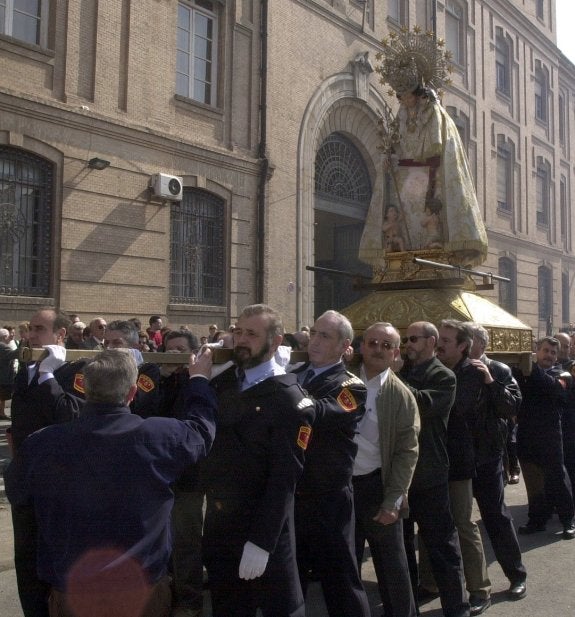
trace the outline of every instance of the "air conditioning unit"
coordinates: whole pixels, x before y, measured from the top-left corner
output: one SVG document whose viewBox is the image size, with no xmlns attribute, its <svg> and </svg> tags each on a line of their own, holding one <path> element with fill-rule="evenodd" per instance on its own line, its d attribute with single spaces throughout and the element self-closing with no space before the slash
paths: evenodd
<svg viewBox="0 0 575 617">
<path fill-rule="evenodd" d="M 183 182 L 182 178 L 162 173 L 158 173 L 151 176 L 150 183 L 150 187 L 154 196 L 164 199 L 175 201 L 181 201 L 183 197 Z"/>
</svg>

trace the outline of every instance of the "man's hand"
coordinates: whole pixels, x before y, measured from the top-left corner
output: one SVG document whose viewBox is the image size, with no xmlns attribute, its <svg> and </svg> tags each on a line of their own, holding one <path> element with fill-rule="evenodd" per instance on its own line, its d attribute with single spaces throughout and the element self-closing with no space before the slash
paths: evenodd
<svg viewBox="0 0 575 617">
<path fill-rule="evenodd" d="M 39 364 L 39 373 L 53 373 L 65 363 L 66 359 L 66 348 L 59 345 L 47 345 L 43 347 L 47 355 Z"/>
<path fill-rule="evenodd" d="M 212 359 L 212 351 L 207 347 L 203 347 L 198 356 L 192 353 L 190 356 L 190 361 L 188 367 L 190 377 L 195 376 L 202 376 L 209 379 L 211 375 L 211 370 L 213 362 Z"/>
<path fill-rule="evenodd" d="M 374 521 L 379 523 L 383 525 L 389 525 L 395 523 L 398 519 L 399 511 L 396 509 L 391 510 L 387 510 L 381 507 L 377 514 L 373 519 Z"/>
<path fill-rule="evenodd" d="M 268 562 L 269 557 L 269 553 L 251 542 L 249 541 L 245 543 L 242 556 L 239 567 L 239 578 L 249 580 L 260 577 L 264 572 Z"/>
<path fill-rule="evenodd" d="M 490 373 L 489 369 L 481 360 L 477 359 L 470 359 L 470 363 L 478 369 L 483 375 L 485 384 L 490 384 L 494 382 L 494 380 Z"/>
</svg>

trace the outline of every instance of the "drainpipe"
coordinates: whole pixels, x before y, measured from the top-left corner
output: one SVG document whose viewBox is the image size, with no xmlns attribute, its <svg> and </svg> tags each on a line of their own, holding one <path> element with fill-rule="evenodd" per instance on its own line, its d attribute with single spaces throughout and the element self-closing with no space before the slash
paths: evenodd
<svg viewBox="0 0 575 617">
<path fill-rule="evenodd" d="M 263 303 L 264 285 L 265 235 L 266 211 L 266 190 L 268 178 L 269 164 L 266 151 L 267 147 L 267 66 L 268 58 L 267 54 L 268 36 L 268 0 L 261 0 L 260 21 L 260 75 L 259 134 L 258 157 L 260 164 L 260 172 L 256 207 L 257 227 L 256 240 L 257 244 L 256 265 L 256 302 Z"/>
</svg>

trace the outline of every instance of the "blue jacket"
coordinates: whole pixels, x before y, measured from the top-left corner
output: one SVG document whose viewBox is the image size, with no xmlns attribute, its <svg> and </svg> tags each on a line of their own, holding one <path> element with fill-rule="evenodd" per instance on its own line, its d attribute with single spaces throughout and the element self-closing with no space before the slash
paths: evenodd
<svg viewBox="0 0 575 617">
<path fill-rule="evenodd" d="M 185 467 L 206 456 L 214 439 L 216 398 L 207 380 L 195 377 L 188 382 L 186 394 L 186 421 L 170 418 L 142 418 L 131 413 L 127 406 L 87 403 L 80 418 L 73 422 L 50 426 L 33 434 L 24 441 L 5 475 L 7 496 L 13 505 L 34 505 L 39 531 L 38 573 L 40 578 L 59 590 L 65 591 L 68 572 L 78 560 L 103 549 L 114 549 L 116 555 L 85 567 L 80 573 L 80 584 L 87 585 L 105 575 L 107 580 L 121 577 L 127 560 L 139 564 L 150 585 L 156 582 L 166 573 L 171 547 L 170 518 L 173 501 L 171 485 Z"/>
</svg>

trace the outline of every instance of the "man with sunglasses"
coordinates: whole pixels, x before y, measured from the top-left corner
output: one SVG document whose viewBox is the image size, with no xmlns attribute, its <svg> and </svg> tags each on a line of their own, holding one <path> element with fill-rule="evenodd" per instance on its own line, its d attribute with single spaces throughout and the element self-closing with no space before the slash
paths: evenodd
<svg viewBox="0 0 575 617">
<path fill-rule="evenodd" d="M 107 324 L 103 317 L 97 317 L 91 321 L 89 325 L 90 331 L 90 337 L 85 342 L 86 349 L 99 350 L 103 350 L 105 346 L 104 344 L 105 332 Z"/>
<path fill-rule="evenodd" d="M 417 598 L 418 576 L 414 537 L 414 522 L 418 524 L 420 538 L 428 552 L 431 568 L 437 584 L 445 617 L 469 617 L 470 609 L 466 594 L 460 545 L 454 521 L 450 510 L 448 485 L 449 463 L 447 451 L 447 425 L 451 408 L 454 402 L 456 385 L 455 375 L 436 358 L 435 349 L 439 337 L 437 329 L 432 323 L 422 321 L 410 324 L 402 341 L 405 346 L 406 363 L 402 369 L 400 375 L 417 401 L 421 420 L 421 428 L 419 436 L 419 456 L 409 493 L 410 517 L 404 523 L 404 533 L 414 594 Z"/>
<path fill-rule="evenodd" d="M 356 529 L 355 537 L 358 566 L 361 570 L 365 540 L 369 545 L 385 615 L 396 615 L 404 617 L 416 617 L 416 608 L 411 586 L 404 541 L 402 519 L 408 515 L 407 494 L 417 460 L 418 450 L 419 415 L 416 402 L 409 390 L 392 371 L 400 352 L 400 335 L 391 323 L 379 322 L 366 329 L 360 349 L 363 361 L 358 374 L 367 387 L 366 412 L 359 424 L 355 440 L 358 450 L 354 463 L 353 481 Z"/>
</svg>

